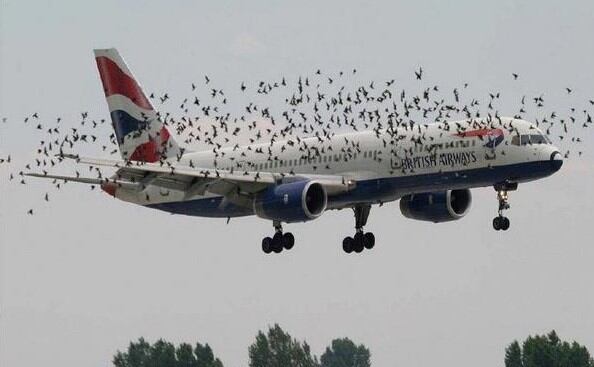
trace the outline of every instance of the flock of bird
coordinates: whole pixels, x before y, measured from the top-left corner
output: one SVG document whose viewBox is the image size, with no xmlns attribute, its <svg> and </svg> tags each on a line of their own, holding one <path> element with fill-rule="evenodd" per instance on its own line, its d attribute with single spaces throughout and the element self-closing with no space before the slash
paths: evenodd
<svg viewBox="0 0 594 367">
<path fill-rule="evenodd" d="M 244 149 L 251 150 L 250 144 L 260 144 L 255 153 L 266 154 L 271 161 L 279 159 L 269 147 L 275 142 L 285 141 L 279 149 L 298 148 L 305 157 L 312 158 L 332 150 L 332 146 L 323 144 L 336 134 L 349 131 L 373 130 L 384 146 L 397 145 L 405 136 L 419 144 L 426 144 L 423 129 L 427 124 L 464 119 L 485 119 L 492 122 L 500 118 L 497 108 L 502 97 L 499 92 L 491 92 L 482 100 L 466 96 L 468 87 L 467 82 L 443 93 L 438 85 L 425 85 L 425 73 L 421 67 L 414 71 L 414 79 L 419 85 L 417 93 L 411 93 L 399 87 L 394 79 L 379 82 L 353 83 L 351 79 L 358 73 L 356 69 L 330 74 L 317 70 L 310 75 L 298 77 L 293 83 L 284 77 L 277 80 L 252 83 L 241 82 L 236 91 L 229 94 L 249 102 L 241 104 L 233 104 L 225 91 L 215 86 L 207 75 L 202 81 L 189 84 L 191 95 L 174 104 L 169 93 L 151 93 L 149 97 L 160 112 L 159 116 L 178 140 L 188 147 L 212 151 L 216 161 L 227 153 L 223 148 L 233 147 L 233 151 Z M 27 183 L 24 174 L 30 171 L 48 172 L 65 161 L 61 155 L 89 151 L 88 145 L 106 155 L 119 155 L 116 137 L 107 118 L 92 118 L 88 112 L 81 112 L 78 121 L 66 121 L 61 117 L 48 119 L 35 112 L 16 122 L 3 116 L 0 126 L 15 123 L 22 123 L 24 128 L 34 129 L 41 137 L 33 160 L 15 168 L 14 158 L 10 153 L 0 152 L 0 172 L 7 175 L 8 180 L 23 185 Z M 582 155 L 584 130 L 591 127 L 594 110 L 594 100 L 589 100 L 581 107 L 570 107 L 562 111 L 546 111 L 544 93 L 533 96 L 521 96 L 516 112 L 504 114 L 533 121 L 553 140 L 565 147 L 564 158 Z M 341 154 L 347 159 L 360 151 L 357 142 L 346 139 Z M 97 167 L 89 166 L 89 174 L 99 178 L 108 177 Z M 249 170 L 250 163 L 238 163 L 236 169 Z M 315 137 L 320 144 L 308 144 L 304 137 Z M 60 189 L 64 183 L 56 180 L 52 182 L 55 189 Z M 514 72 L 510 78 L 515 84 L 521 77 Z M 462 128 L 453 124 L 443 124 L 454 131 Z M 50 201 L 50 192 L 43 194 L 43 201 Z M 574 91 L 567 87 L 564 92 L 570 96 Z M 402 135 L 401 130 L 407 130 L 413 134 Z M 34 209 L 29 209 L 28 214 L 33 215 Z M 76 176 L 82 176 L 81 172 L 75 171 Z M 247 156 L 243 150 L 240 156 Z"/>
</svg>

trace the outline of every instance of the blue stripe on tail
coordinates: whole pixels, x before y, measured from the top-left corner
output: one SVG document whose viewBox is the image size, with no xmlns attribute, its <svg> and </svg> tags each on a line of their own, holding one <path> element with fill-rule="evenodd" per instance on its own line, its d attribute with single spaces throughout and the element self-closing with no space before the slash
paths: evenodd
<svg viewBox="0 0 594 367">
<path fill-rule="evenodd" d="M 126 112 L 121 110 L 116 110 L 111 112 L 111 117 L 116 135 L 118 143 L 123 144 L 125 137 L 129 134 L 133 132 L 139 132 L 148 129 L 151 122 L 150 120 L 142 121 L 136 119 L 130 115 Z"/>
</svg>

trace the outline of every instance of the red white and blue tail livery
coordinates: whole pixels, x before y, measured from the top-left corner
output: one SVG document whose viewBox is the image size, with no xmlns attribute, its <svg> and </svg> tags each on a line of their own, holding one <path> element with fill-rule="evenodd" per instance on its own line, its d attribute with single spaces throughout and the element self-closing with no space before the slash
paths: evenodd
<svg viewBox="0 0 594 367">
<path fill-rule="evenodd" d="M 156 111 L 116 49 L 103 49 L 94 51 L 96 61 L 110 113 L 112 121 L 122 158 L 126 160 L 149 162 L 156 162 L 163 158 L 174 157 L 180 154 L 180 149 L 167 129 L 160 120 Z"/>
<path fill-rule="evenodd" d="M 212 151 L 189 152 L 179 147 L 116 49 L 95 50 L 95 57 L 121 154 L 121 160 L 86 158 L 75 155 L 64 155 L 80 164 L 114 167 L 117 171 L 111 178 L 88 178 L 29 173 L 33 176 L 100 185 L 104 191 L 121 200 L 171 213 L 195 216 L 225 218 L 254 215 L 273 222 L 275 234 L 262 240 L 262 248 L 265 253 L 285 251 L 293 247 L 295 239 L 290 232 L 283 232 L 282 224 L 315 220 L 328 210 L 352 208 L 355 219 L 355 235 L 344 238 L 342 245 L 345 252 L 360 252 L 375 246 L 375 235 L 364 230 L 372 205 L 399 200 L 401 213 L 408 218 L 436 223 L 457 220 L 468 214 L 472 200 L 470 189 L 491 186 L 497 191 L 499 215 L 492 220 L 495 230 L 507 230 L 511 222 L 502 213 L 509 208 L 508 191 L 517 190 L 518 184 L 546 177 L 558 171 L 563 163 L 559 151 L 535 125 L 527 121 L 513 118 L 495 118 L 400 126 L 396 128 L 338 134 L 326 139 L 316 137 L 304 138 L 297 141 L 277 141 L 234 148 L 223 148 L 216 154 Z"/>
</svg>

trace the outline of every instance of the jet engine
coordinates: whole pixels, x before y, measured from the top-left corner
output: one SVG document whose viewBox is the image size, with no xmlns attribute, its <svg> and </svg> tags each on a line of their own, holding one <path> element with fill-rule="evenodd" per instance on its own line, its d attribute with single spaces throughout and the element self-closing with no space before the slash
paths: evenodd
<svg viewBox="0 0 594 367">
<path fill-rule="evenodd" d="M 318 217 L 325 211 L 327 204 L 327 194 L 323 185 L 318 182 L 307 180 L 302 180 L 294 182 L 284 183 L 272 186 L 257 195 L 254 200 L 254 212 L 259 217 L 288 223 L 309 221 Z"/>
<path fill-rule="evenodd" d="M 429 221 L 436 223 L 457 220 L 466 215 L 470 208 L 472 200 L 470 189 L 461 189 L 459 190 L 449 190 L 441 192 L 434 192 L 414 194 L 405 196 L 400 199 L 400 208 L 402 213 L 405 217 L 418 220 Z"/>
</svg>

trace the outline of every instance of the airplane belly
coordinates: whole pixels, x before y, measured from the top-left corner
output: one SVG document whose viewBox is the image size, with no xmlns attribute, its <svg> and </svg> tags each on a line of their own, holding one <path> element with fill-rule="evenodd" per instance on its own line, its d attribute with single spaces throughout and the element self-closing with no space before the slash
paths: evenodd
<svg viewBox="0 0 594 367">
<path fill-rule="evenodd" d="M 491 186 L 496 183 L 505 181 L 520 182 L 527 182 L 548 176 L 555 172 L 556 168 L 548 160 L 509 164 L 500 166 L 473 168 L 453 171 L 426 173 L 362 180 L 357 181 L 356 188 L 344 194 L 328 197 L 328 207 L 334 209 L 352 206 L 359 203 L 376 203 L 392 201 L 409 194 Z"/>
<path fill-rule="evenodd" d="M 241 206 L 234 204 L 222 196 L 213 194 L 186 196 L 185 191 L 168 189 L 149 184 L 144 190 L 131 190 L 117 189 L 115 193 L 116 198 L 124 201 L 142 205 L 146 207 L 160 210 L 176 214 L 205 217 L 233 217 L 253 215 L 253 208 Z"/>
<path fill-rule="evenodd" d="M 226 200 L 222 196 L 194 199 L 182 201 L 166 202 L 144 205 L 147 207 L 164 211 L 176 214 L 204 217 L 220 217 L 218 218 L 233 217 L 248 216 L 254 214 L 253 210 L 254 209 L 236 205 Z"/>
</svg>

